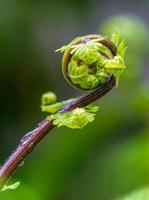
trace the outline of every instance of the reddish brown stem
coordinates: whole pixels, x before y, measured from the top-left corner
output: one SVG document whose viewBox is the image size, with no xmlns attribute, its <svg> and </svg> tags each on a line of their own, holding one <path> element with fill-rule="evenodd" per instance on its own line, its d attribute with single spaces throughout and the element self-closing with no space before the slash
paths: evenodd
<svg viewBox="0 0 149 200">
<path fill-rule="evenodd" d="M 0 170 L 0 187 L 1 189 L 4 185 L 9 179 L 13 174 L 17 168 L 23 161 L 27 156 L 28 154 L 32 152 L 34 148 L 47 134 L 47 133 L 55 127 L 52 120 L 45 120 L 39 124 L 37 128 L 30 132 L 25 135 L 20 141 L 20 143 L 15 150 L 9 157 L 1 167 Z M 115 77 L 111 75 L 105 84 L 99 88 L 96 89 L 92 91 L 87 94 L 76 99 L 69 103 L 61 109 L 58 113 L 63 113 L 67 111 L 69 111 L 77 107 L 82 107 L 91 103 L 103 96 L 114 87 L 115 83 Z"/>
</svg>

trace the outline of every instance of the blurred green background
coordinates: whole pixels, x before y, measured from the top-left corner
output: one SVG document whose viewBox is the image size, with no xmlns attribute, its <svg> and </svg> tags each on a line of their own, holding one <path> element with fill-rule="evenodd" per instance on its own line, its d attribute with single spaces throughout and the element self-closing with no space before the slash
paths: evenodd
<svg viewBox="0 0 149 200">
<path fill-rule="evenodd" d="M 116 27 L 120 30 L 122 36 L 126 39 L 127 48 L 126 58 L 127 68 L 120 82 L 120 86 L 112 91 L 97 102 L 101 108 L 94 122 L 90 124 L 82 130 L 72 130 L 65 128 L 56 128 L 40 143 L 31 156 L 26 159 L 23 167 L 19 168 L 12 181 L 21 181 L 20 187 L 13 191 L 4 192 L 0 194 L 0 199 L 5 200 L 105 200 L 111 200 L 124 195 L 134 190 L 145 187 L 149 185 L 149 77 L 149 42 L 148 38 L 149 32 L 149 0 L 104 1 L 98 0 L 46 0 L 42 1 L 36 0 L 0 0 L 0 86 L 1 90 L 0 101 L 1 108 L 0 115 L 0 163 L 4 163 L 3 162 L 18 143 L 20 138 L 28 131 L 33 129 L 44 117 L 40 110 L 40 98 L 41 94 L 49 90 L 54 91 L 58 96 L 60 100 L 80 95 L 81 91 L 75 91 L 64 79 L 61 72 L 61 55 L 53 52 L 64 44 L 69 43 L 74 37 L 91 33 L 98 33 L 110 35 Z"/>
</svg>

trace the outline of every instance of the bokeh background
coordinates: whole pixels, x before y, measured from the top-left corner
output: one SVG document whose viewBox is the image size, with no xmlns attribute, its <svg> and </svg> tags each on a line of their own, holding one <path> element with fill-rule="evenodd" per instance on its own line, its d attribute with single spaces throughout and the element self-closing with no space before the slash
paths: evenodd
<svg viewBox="0 0 149 200">
<path fill-rule="evenodd" d="M 149 32 L 149 0 L 115 0 L 111 1 L 107 0 L 35 0 L 0 0 L 0 161 L 1 165 L 18 143 L 20 138 L 28 131 L 33 129 L 45 116 L 40 112 L 40 100 L 41 94 L 47 91 L 54 91 L 60 100 L 80 95 L 81 91 L 75 91 L 64 79 L 61 72 L 61 55 L 53 51 L 65 44 L 69 43 L 74 37 L 91 33 L 102 33 L 110 36 L 113 30 L 117 27 L 125 39 L 128 48 L 126 58 L 127 68 L 121 80 L 118 88 L 113 90 L 97 102 L 101 108 L 94 122 L 90 124 L 82 130 L 72 130 L 65 128 L 57 128 L 48 135 L 25 161 L 23 166 L 19 168 L 12 181 L 20 181 L 21 185 L 18 189 L 1 193 L 0 199 L 7 200 L 111 200 L 137 189 L 147 187 L 149 183 L 149 79 L 149 42 L 148 38 Z"/>
</svg>

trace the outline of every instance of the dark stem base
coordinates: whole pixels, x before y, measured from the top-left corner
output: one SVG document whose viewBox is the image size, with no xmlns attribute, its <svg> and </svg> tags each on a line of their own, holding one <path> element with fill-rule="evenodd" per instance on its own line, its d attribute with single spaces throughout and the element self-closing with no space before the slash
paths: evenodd
<svg viewBox="0 0 149 200">
<path fill-rule="evenodd" d="M 0 168 L 0 190 L 13 174 L 18 167 L 24 160 L 28 155 L 28 154 L 32 152 L 35 147 L 48 133 L 51 130 L 55 127 L 52 120 L 45 120 L 39 124 L 37 128 L 30 132 L 25 135 L 20 141 L 20 143 L 14 151 Z M 115 80 L 114 76 L 111 75 L 105 84 L 99 88 L 96 89 L 83 96 L 80 97 L 69 103 L 59 111 L 57 112 L 59 113 L 63 113 L 71 110 L 77 107 L 82 107 L 87 105 L 95 101 L 106 94 L 109 91 L 115 86 Z"/>
</svg>

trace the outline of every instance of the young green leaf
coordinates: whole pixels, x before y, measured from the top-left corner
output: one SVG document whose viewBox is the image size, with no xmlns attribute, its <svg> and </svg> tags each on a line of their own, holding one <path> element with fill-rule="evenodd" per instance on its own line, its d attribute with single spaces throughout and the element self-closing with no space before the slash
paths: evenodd
<svg viewBox="0 0 149 200">
<path fill-rule="evenodd" d="M 74 129 L 80 129 L 82 128 L 90 122 L 92 122 L 94 120 L 95 112 L 97 112 L 99 109 L 99 107 L 97 106 L 90 105 L 82 108 L 75 108 L 74 110 L 67 112 L 59 114 L 55 114 L 48 117 L 48 119 L 50 119 L 54 120 L 53 123 L 59 127 L 61 126 L 65 126 Z"/>
<path fill-rule="evenodd" d="M 57 112 L 58 111 L 62 108 L 67 104 L 74 100 L 75 99 L 68 99 L 70 100 L 66 100 L 59 102 L 57 102 L 53 104 L 49 105 L 45 105 L 41 104 L 41 108 L 42 112 L 53 113 Z"/>
<path fill-rule="evenodd" d="M 116 30 L 112 35 L 111 39 L 113 43 L 117 46 L 118 46 L 120 38 L 120 33 L 117 27 Z"/>
<path fill-rule="evenodd" d="M 20 184 L 20 182 L 16 182 L 16 183 L 9 185 L 4 185 L 2 189 L 0 190 L 3 192 L 7 190 L 13 190 L 18 188 Z"/>
</svg>

